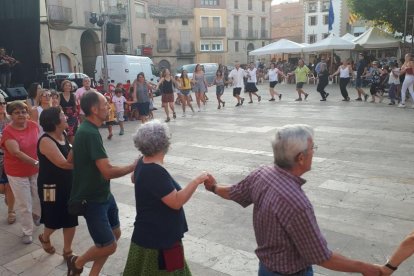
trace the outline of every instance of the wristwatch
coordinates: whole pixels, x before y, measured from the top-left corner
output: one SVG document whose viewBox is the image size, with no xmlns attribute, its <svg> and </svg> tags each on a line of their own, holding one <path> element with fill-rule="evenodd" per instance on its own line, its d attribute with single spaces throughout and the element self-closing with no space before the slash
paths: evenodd
<svg viewBox="0 0 414 276">
<path fill-rule="evenodd" d="M 388 262 L 385 264 L 385 267 L 389 268 L 390 270 L 395 271 L 399 268 L 392 265 Z"/>
<path fill-rule="evenodd" d="M 34 166 L 37 166 L 35 167 L 39 166 L 39 161 L 37 159 L 34 163 Z"/>
</svg>

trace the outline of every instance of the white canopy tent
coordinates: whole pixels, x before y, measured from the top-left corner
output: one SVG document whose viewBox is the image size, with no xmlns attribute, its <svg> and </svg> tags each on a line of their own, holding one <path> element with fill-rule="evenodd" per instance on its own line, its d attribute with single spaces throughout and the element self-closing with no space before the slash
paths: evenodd
<svg viewBox="0 0 414 276">
<path fill-rule="evenodd" d="M 285 39 L 281 39 L 276 42 L 274 42 L 265 46 L 249 52 L 249 55 L 258 55 L 277 54 L 299 53 L 300 53 L 305 46 L 302 45 L 298 43 Z"/>
<path fill-rule="evenodd" d="M 396 39 L 391 35 L 383 31 L 376 27 L 372 27 L 358 37 L 353 40 L 353 42 L 361 46 L 366 49 L 373 49 L 394 48 L 398 48 L 400 45 L 400 40 Z"/>
<path fill-rule="evenodd" d="M 355 49 L 356 46 L 355 43 L 349 41 L 336 36 L 334 34 L 330 34 L 328 37 L 318 42 L 309 45 L 303 48 L 303 52 L 315 52 L 319 51 L 338 50 L 348 50 Z"/>
<path fill-rule="evenodd" d="M 343 39 L 349 41 L 353 41 L 356 37 L 353 35 L 349 33 L 347 33 L 341 37 Z"/>
</svg>

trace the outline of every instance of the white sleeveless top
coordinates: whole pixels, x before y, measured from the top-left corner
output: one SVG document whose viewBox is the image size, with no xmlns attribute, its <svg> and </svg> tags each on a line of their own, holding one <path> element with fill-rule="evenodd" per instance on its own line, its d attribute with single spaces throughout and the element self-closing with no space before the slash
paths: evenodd
<svg viewBox="0 0 414 276">
<path fill-rule="evenodd" d="M 340 78 L 349 78 L 350 76 L 349 68 L 348 66 L 344 69 L 343 70 L 342 66 L 338 67 L 340 68 Z"/>
<path fill-rule="evenodd" d="M 42 114 L 43 108 L 41 106 L 37 106 L 36 108 L 38 113 L 38 120 L 37 124 L 38 122 L 39 132 L 39 137 L 41 137 L 44 133 L 42 126 L 41 126 L 39 121 L 40 117 L 41 112 Z"/>
</svg>

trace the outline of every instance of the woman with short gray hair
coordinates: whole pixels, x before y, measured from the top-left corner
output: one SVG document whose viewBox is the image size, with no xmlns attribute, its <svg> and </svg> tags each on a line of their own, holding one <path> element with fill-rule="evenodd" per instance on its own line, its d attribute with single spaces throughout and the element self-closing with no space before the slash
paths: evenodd
<svg viewBox="0 0 414 276">
<path fill-rule="evenodd" d="M 312 127 L 308 125 L 300 124 L 294 125 L 286 125 L 278 129 L 275 136 L 274 140 L 272 142 L 272 146 L 274 154 L 274 160 L 275 164 L 282 168 L 291 168 L 295 163 L 295 158 L 299 153 L 307 151 L 308 145 L 309 140 L 313 140 L 314 132 Z"/>
<path fill-rule="evenodd" d="M 131 275 L 135 276 L 144 275 L 192 275 L 185 261 L 182 240 L 184 233 L 188 231 L 183 205 L 189 200 L 199 185 L 208 179 L 207 173 L 203 172 L 191 181 L 182 189 L 164 167 L 164 158 L 169 149 L 171 136 L 167 125 L 156 120 L 143 124 L 132 137 L 136 148 L 144 155 L 139 160 L 133 174 L 132 179 L 134 184 L 136 204 L 136 215 L 129 253 L 123 275 L 126 276 Z"/>
</svg>

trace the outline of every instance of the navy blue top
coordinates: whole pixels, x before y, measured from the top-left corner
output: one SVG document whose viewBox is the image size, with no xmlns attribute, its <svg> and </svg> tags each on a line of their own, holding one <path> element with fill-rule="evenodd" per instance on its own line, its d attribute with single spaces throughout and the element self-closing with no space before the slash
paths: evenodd
<svg viewBox="0 0 414 276">
<path fill-rule="evenodd" d="M 361 60 L 359 60 L 356 67 L 357 71 L 357 78 L 360 78 L 364 71 L 367 66 L 367 64 L 365 60 L 363 59 Z"/>
<path fill-rule="evenodd" d="M 169 207 L 160 200 L 165 196 L 169 194 L 175 189 L 178 191 L 182 189 L 177 182 L 170 175 L 165 168 L 155 163 L 144 163 L 141 158 L 138 162 L 134 172 L 135 180 L 135 184 L 136 216 L 134 225 L 134 229 L 131 241 L 145 248 L 160 249 L 171 248 L 174 243 L 181 240 L 188 229 L 184 211 L 183 208 L 176 210 Z"/>
</svg>

